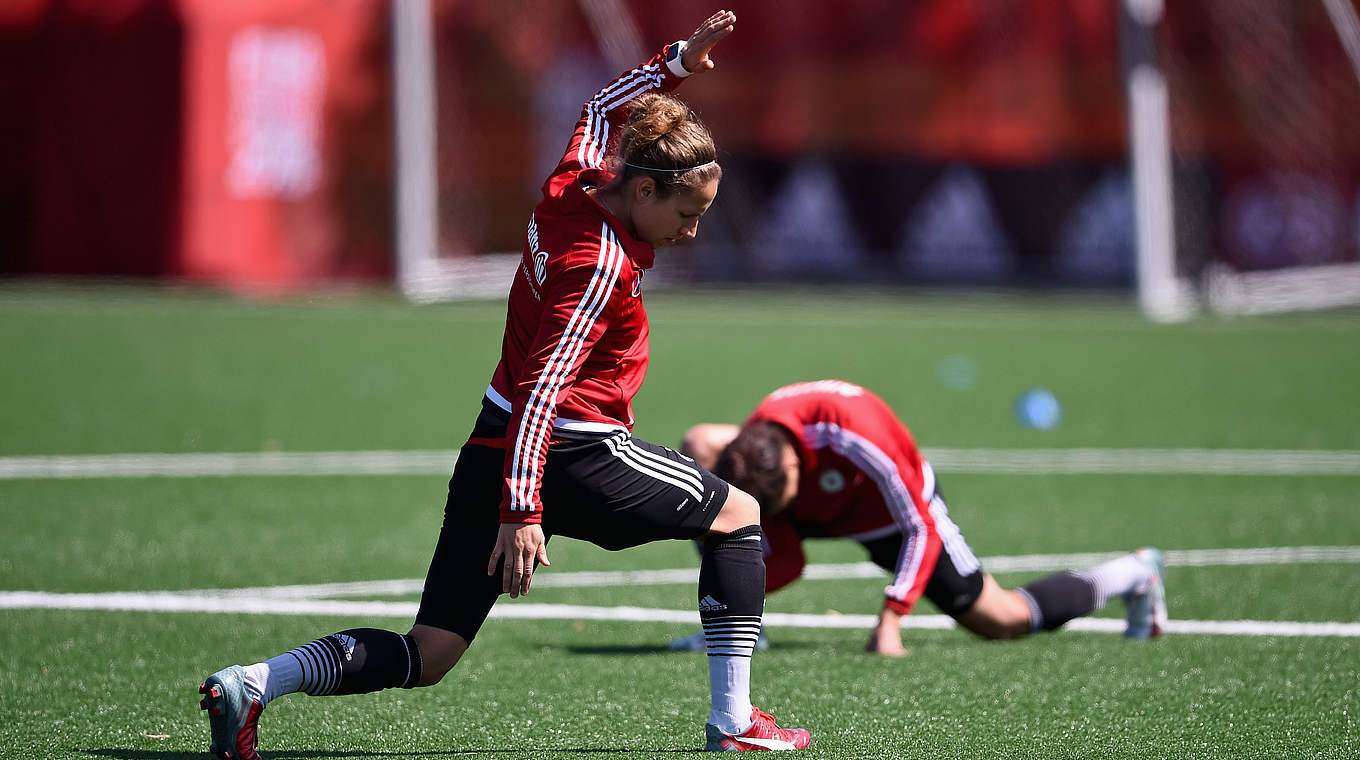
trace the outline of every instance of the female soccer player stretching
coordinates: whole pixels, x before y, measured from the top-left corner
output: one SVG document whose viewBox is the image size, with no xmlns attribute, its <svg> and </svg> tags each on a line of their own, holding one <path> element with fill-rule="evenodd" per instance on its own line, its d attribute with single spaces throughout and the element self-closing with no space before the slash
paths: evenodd
<svg viewBox="0 0 1360 760">
<path fill-rule="evenodd" d="M 1148 547 L 1090 569 L 1048 575 L 1017 589 L 1004 589 L 982 567 L 951 518 L 934 473 L 908 429 L 880 397 L 857 385 L 836 379 L 786 385 L 767 396 L 743 425 L 697 424 L 687 432 L 681 449 L 760 501 L 766 538 L 767 593 L 796 581 L 805 566 L 804 538 L 837 537 L 861 542 L 874 562 L 892 575 L 878 620 L 865 649 L 887 656 L 904 656 L 900 624 L 922 594 L 966 629 L 991 639 L 1013 639 L 1044 630 L 1055 630 L 1074 618 L 1091 614 L 1116 596 L 1125 600 L 1128 638 L 1143 639 L 1158 636 L 1166 624 L 1164 565 L 1160 551 Z M 696 649 L 697 636 L 672 641 L 671 649 Z"/>
<path fill-rule="evenodd" d="M 707 632 L 712 705 L 705 732 L 708 750 L 795 749 L 808 746 L 808 731 L 782 728 L 749 701 L 750 657 L 762 623 L 765 582 L 757 501 L 671 450 L 632 438 L 631 400 L 643 381 L 648 359 L 648 323 L 641 295 L 642 273 L 653 264 L 655 248 L 690 240 L 716 195 L 721 173 L 713 140 L 692 111 L 665 93 L 686 77 L 715 67 L 708 54 L 735 27 L 735 14 L 720 10 L 692 34 L 603 88 L 586 103 L 565 154 L 543 187 L 543 198 L 528 221 L 522 260 L 511 285 L 502 354 L 451 479 L 445 515 L 414 626 L 407 634 L 368 628 L 342 630 L 255 665 L 227 667 L 204 680 L 202 707 L 209 711 L 213 752 L 223 758 L 254 759 L 258 716 L 273 698 L 299 690 L 311 695 L 352 694 L 436 684 L 461 659 L 500 594 L 527 595 L 536 563 L 549 564 L 546 542 L 552 534 L 572 536 L 615 551 L 656 540 L 705 538 L 698 592 L 701 619 Z M 618 157 L 605 152 L 617 134 Z"/>
</svg>

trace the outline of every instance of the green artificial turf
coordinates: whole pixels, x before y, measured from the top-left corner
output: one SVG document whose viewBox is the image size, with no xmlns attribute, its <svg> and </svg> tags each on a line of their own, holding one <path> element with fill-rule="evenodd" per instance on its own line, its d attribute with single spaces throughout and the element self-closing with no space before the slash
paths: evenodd
<svg viewBox="0 0 1360 760">
<path fill-rule="evenodd" d="M 1335 758 L 1352 756 L 1356 748 L 1356 643 L 1348 639 L 1170 637 L 1148 643 L 1127 643 L 1115 635 L 1061 633 L 1008 644 L 980 641 L 953 632 L 907 632 L 910 657 L 887 661 L 862 654 L 858 632 L 803 631 L 790 634 L 754 661 L 754 699 L 787 723 L 808 727 L 816 737 L 807 757 L 1186 758 L 1223 757 Z M 261 749 L 273 758 L 385 757 L 424 758 L 488 754 L 498 757 L 670 756 L 699 749 L 707 706 L 702 655 L 664 653 L 649 645 L 679 630 L 674 626 L 580 622 L 491 621 L 460 666 L 435 688 L 334 698 L 287 697 L 271 705 L 261 721 Z M 0 744 L 14 757 L 166 759 L 201 756 L 208 739 L 195 688 L 201 676 L 232 658 L 263 657 L 317 635 L 371 620 L 123 614 L 40 612 L 0 616 L 20 645 L 0 650 L 0 699 L 11 718 L 0 727 Z"/>
<path fill-rule="evenodd" d="M 635 406 L 640 437 L 671 444 L 694 421 L 739 421 L 765 393 L 786 382 L 836 376 L 865 384 L 891 401 L 925 448 L 1137 448 L 1360 449 L 1360 314 L 1350 311 L 1164 325 L 1145 323 L 1126 300 L 1071 296 L 799 291 L 649 292 L 653 356 L 648 381 Z M 447 450 L 462 444 L 499 349 L 503 304 L 495 301 L 413 306 L 382 295 L 307 301 L 247 302 L 202 293 L 121 288 L 82 290 L 9 286 L 0 291 L 0 456 L 269 451 Z M 1134 644 L 1114 634 L 1070 631 L 999 644 L 956 631 L 904 630 L 910 657 L 890 661 L 863 654 L 864 629 L 768 627 L 773 648 L 754 658 L 756 704 L 815 733 L 808 757 L 1053 758 L 1355 757 L 1360 751 L 1356 722 L 1360 658 L 1355 637 L 1180 635 Z M 0 592 L 140 592 L 422 578 L 439 524 L 447 475 L 0 480 Z M 463 664 L 436 688 L 337 698 L 288 697 L 271 706 L 262 723 L 262 749 L 273 758 L 666 757 L 699 749 L 707 706 L 704 657 L 662 652 L 666 640 L 693 630 L 682 624 L 491 619 Z M 168 759 L 203 756 L 209 738 L 195 689 L 204 676 L 228 663 L 260 660 L 321 635 L 361 624 L 405 630 L 410 618 L 319 617 L 0 608 L 0 757 Z M 1360 545 L 1360 475 L 1000 475 L 940 470 L 952 515 L 980 557 L 1118 551 L 1149 543 L 1171 550 Z M 1173 619 L 1360 623 L 1360 564 L 1336 563 L 1170 567 L 1167 580 Z M 544 575 L 577 571 L 693 568 L 694 548 L 678 541 L 615 554 L 559 537 Z M 881 579 L 803 580 L 768 598 L 768 612 L 874 614 L 880 601 Z M 528 603 L 694 609 L 692 584 L 534 589 Z M 1050 388 L 1063 404 L 1063 421 L 1049 432 L 1023 427 L 1011 412 L 1015 397 L 1034 385 Z M 810 563 L 861 562 L 865 553 L 848 541 L 809 541 Z M 1005 572 L 997 579 L 1012 587 L 1040 574 Z M 415 594 L 364 597 L 412 604 Z"/>
</svg>

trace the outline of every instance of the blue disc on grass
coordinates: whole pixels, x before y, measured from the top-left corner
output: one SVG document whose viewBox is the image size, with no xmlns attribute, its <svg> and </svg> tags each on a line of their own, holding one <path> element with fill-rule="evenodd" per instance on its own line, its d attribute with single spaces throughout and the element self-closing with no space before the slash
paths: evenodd
<svg viewBox="0 0 1360 760">
<path fill-rule="evenodd" d="M 1055 395 L 1045 388 L 1033 388 L 1022 394 L 1015 403 L 1015 413 L 1018 420 L 1024 426 L 1041 430 L 1053 429 L 1059 423 L 1062 413 L 1061 405 Z"/>
</svg>

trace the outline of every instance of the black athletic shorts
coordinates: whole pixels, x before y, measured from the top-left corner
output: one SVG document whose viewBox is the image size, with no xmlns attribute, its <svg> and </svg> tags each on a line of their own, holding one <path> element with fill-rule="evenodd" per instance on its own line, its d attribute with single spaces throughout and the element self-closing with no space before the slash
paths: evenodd
<svg viewBox="0 0 1360 760">
<path fill-rule="evenodd" d="M 974 606 L 983 588 L 983 570 L 956 526 L 949 517 L 937 484 L 937 490 L 932 500 L 931 511 L 941 538 L 942 547 L 936 565 L 922 594 L 943 612 L 956 619 Z M 903 539 L 901 532 L 881 538 L 862 542 L 874 563 L 891 573 L 895 572 Z"/>
<path fill-rule="evenodd" d="M 694 539 L 704 536 L 728 497 L 729 485 L 677 451 L 630 437 L 628 433 L 592 434 L 557 432 L 549 448 L 540 489 L 545 536 L 562 535 L 587 541 L 609 550 L 619 550 L 663 539 Z M 449 486 L 443 524 L 427 576 L 416 622 L 451 631 L 471 642 L 501 591 L 502 574 L 488 576 L 485 569 L 499 531 L 504 449 L 470 444 L 461 449 Z M 503 440 L 509 415 L 485 399 L 472 438 Z"/>
</svg>

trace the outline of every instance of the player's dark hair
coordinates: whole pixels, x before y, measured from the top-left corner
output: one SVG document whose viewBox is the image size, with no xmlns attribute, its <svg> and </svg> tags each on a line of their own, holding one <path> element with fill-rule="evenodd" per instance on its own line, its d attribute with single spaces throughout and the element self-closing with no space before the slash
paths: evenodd
<svg viewBox="0 0 1360 760">
<path fill-rule="evenodd" d="M 668 95 L 657 93 L 646 93 L 631 101 L 633 106 L 619 144 L 620 182 L 626 182 L 634 176 L 649 176 L 656 182 L 658 195 L 664 198 L 676 192 L 691 191 L 721 177 L 722 169 L 716 162 L 716 146 L 712 137 L 695 112 L 682 102 Z"/>
<path fill-rule="evenodd" d="M 719 456 L 713 471 L 719 477 L 755 498 L 763 514 L 778 510 L 787 485 L 787 476 L 783 466 L 782 447 L 784 443 L 793 443 L 792 437 L 785 428 L 775 423 L 767 422 L 755 422 L 743 428 Z"/>
</svg>

